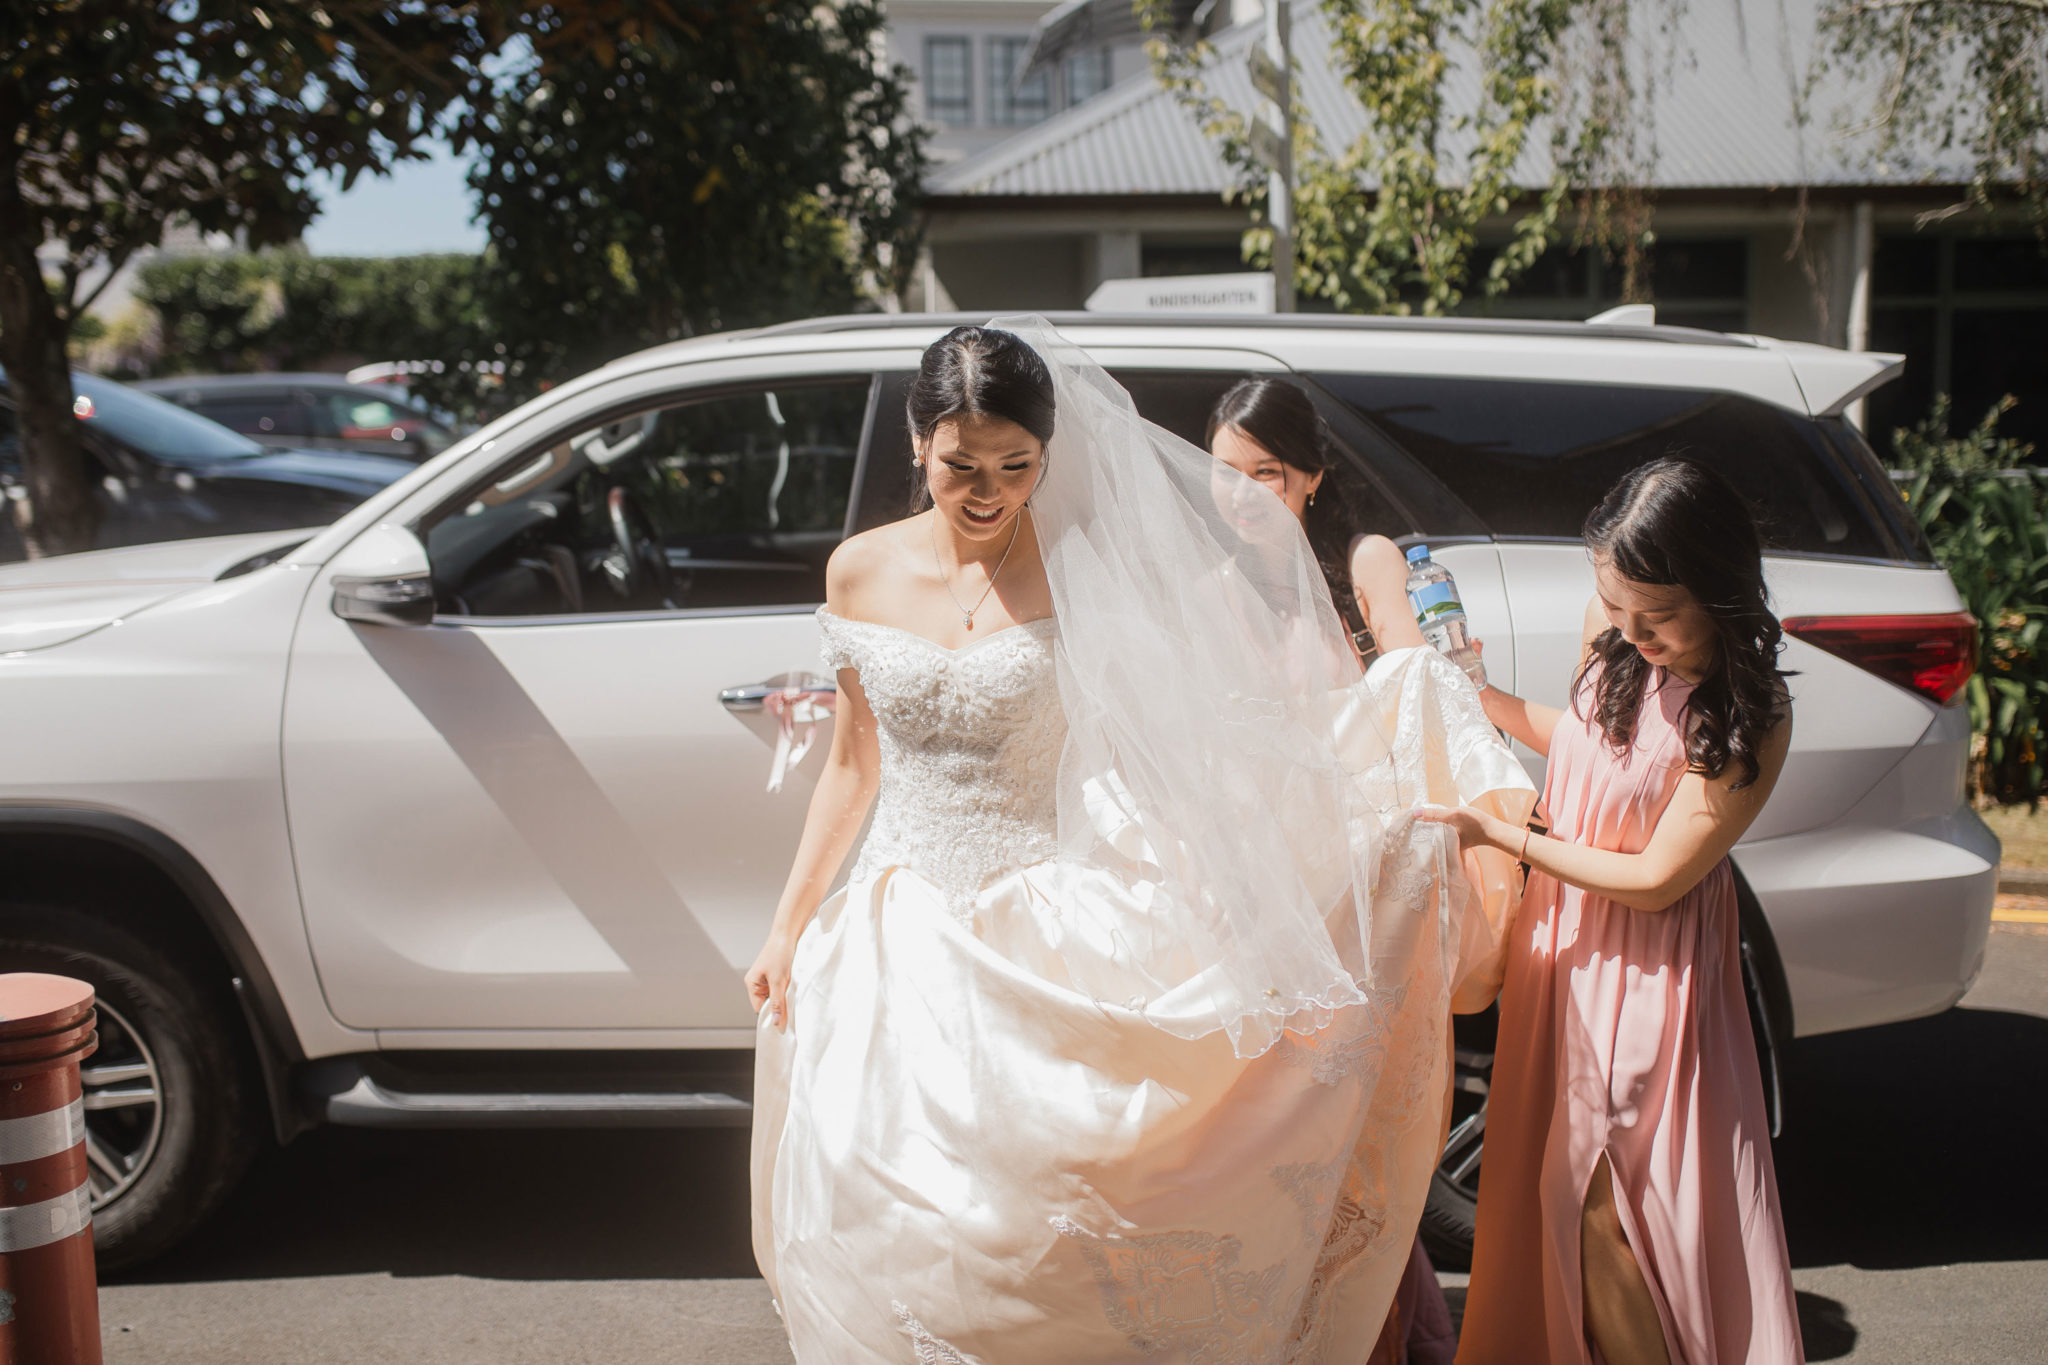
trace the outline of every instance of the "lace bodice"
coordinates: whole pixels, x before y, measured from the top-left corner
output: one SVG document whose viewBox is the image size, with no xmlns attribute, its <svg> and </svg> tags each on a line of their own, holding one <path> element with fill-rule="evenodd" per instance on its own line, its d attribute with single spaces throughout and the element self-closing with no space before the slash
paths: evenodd
<svg viewBox="0 0 2048 1365">
<path fill-rule="evenodd" d="M 842 618 L 820 608 L 822 651 L 828 668 L 854 668 L 877 722 L 881 783 L 869 833 L 852 874 L 855 882 L 895 865 L 911 869 L 936 886 L 963 918 L 983 887 L 1009 872 L 1050 856 L 1056 844 L 1055 781 L 1066 730 L 1054 669 L 1052 644 L 1056 629 L 1050 617 L 997 631 L 954 651 L 903 629 Z"/>
</svg>

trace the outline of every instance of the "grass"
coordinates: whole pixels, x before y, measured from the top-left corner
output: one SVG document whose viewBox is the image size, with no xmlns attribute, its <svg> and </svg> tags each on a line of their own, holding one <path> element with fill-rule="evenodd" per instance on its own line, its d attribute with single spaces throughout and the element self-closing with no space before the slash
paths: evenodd
<svg viewBox="0 0 2048 1365">
<path fill-rule="evenodd" d="M 1998 807 L 1981 811 L 1982 817 L 2003 843 L 2003 862 L 2005 866 L 2048 869 L 2048 802 L 2032 811 L 2024 804 Z"/>
</svg>

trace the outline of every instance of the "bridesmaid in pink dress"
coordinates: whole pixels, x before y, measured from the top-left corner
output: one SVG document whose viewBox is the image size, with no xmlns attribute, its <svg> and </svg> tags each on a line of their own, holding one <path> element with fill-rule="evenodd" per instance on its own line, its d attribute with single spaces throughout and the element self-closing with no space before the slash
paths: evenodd
<svg viewBox="0 0 2048 1365">
<path fill-rule="evenodd" d="M 1508 947 L 1473 1263 L 1457 1365 L 1672 1362 L 1678 1365 L 1780 1365 L 1803 1360 L 1755 1052 L 1740 980 L 1737 907 L 1727 854 L 1763 806 L 1781 769 L 1791 731 L 1790 703 L 1776 663 L 1782 632 L 1766 605 L 1757 532 L 1746 506 L 1718 474 L 1685 460 L 1660 460 L 1626 476 L 1587 520 L 1597 586 L 1569 711 L 1562 712 L 1487 689 L 1488 717 L 1548 759 L 1545 801 L 1552 833 L 1542 837 L 1471 810 L 1427 812 L 1458 827 L 1464 842 L 1516 851 L 1532 870 Z"/>
</svg>

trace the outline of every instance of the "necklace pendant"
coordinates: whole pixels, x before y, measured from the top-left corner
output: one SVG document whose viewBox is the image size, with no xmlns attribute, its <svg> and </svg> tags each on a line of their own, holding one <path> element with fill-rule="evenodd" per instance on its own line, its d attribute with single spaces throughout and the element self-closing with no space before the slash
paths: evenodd
<svg viewBox="0 0 2048 1365">
<path fill-rule="evenodd" d="M 963 613 L 963 623 L 965 628 L 971 631 L 974 625 L 973 618 L 973 612 Z"/>
</svg>

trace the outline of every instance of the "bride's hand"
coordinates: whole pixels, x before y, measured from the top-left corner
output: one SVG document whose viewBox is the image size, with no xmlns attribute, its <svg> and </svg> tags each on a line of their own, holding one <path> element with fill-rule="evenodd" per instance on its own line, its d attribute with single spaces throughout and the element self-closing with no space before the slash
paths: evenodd
<svg viewBox="0 0 2048 1365">
<path fill-rule="evenodd" d="M 1458 837 L 1461 849 L 1466 850 L 1492 845 L 1498 846 L 1498 833 L 1492 826 L 1506 826 L 1495 817 L 1468 807 L 1446 807 L 1424 803 L 1415 809 L 1414 818 L 1419 821 L 1449 826 Z"/>
<path fill-rule="evenodd" d="M 788 991 L 790 983 L 794 944 L 772 934 L 745 975 L 745 982 L 752 1006 L 758 1015 L 764 1004 L 770 1008 L 770 1019 L 779 1031 L 786 1031 L 789 1023 Z"/>
</svg>

